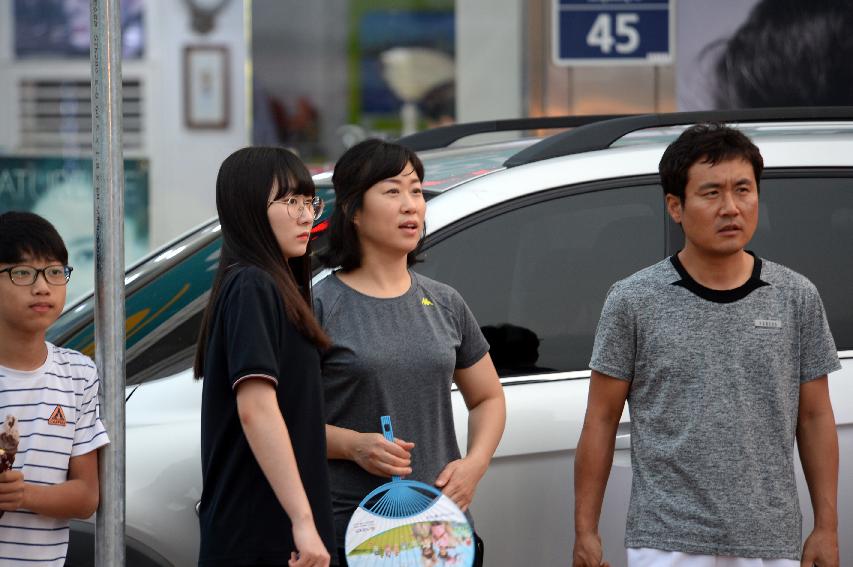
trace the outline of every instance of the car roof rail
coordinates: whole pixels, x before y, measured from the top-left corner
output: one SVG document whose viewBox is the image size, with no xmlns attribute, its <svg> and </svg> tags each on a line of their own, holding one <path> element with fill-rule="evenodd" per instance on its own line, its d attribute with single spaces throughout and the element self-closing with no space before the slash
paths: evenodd
<svg viewBox="0 0 853 567">
<path fill-rule="evenodd" d="M 779 122 L 853 120 L 853 106 L 840 106 L 836 107 L 793 107 L 703 111 L 650 114 L 621 117 L 604 121 L 600 120 L 544 139 L 522 150 L 510 157 L 503 164 L 508 168 L 552 158 L 605 149 L 621 138 L 633 132 L 650 128 L 686 125 L 704 122 L 742 123 L 772 121 Z"/>
<path fill-rule="evenodd" d="M 545 117 L 535 117 L 486 121 L 456 124 L 434 128 L 399 138 L 396 142 L 414 151 L 421 151 L 433 149 L 444 148 L 463 138 L 479 134 L 540 129 L 573 128 L 601 121 L 628 116 L 624 114 L 616 115 L 588 115 Z"/>
</svg>

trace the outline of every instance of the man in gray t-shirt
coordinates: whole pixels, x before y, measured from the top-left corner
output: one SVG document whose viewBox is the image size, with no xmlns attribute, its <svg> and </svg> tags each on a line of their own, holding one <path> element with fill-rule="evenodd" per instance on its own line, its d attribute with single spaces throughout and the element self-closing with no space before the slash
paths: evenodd
<svg viewBox="0 0 853 567">
<path fill-rule="evenodd" d="M 616 283 L 608 294 L 598 327 L 590 365 L 592 372 L 588 408 L 575 464 L 576 530 L 573 565 L 599 567 L 603 558 L 597 526 L 614 447 L 614 437 L 626 399 L 630 408 L 633 481 L 626 534 L 629 565 L 735 565 L 741 557 L 795 564 L 838 566 L 836 497 L 838 478 L 837 434 L 828 392 L 827 374 L 841 367 L 818 292 L 806 278 L 782 266 L 754 256 L 744 249 L 756 229 L 758 217 L 758 183 L 764 163 L 756 146 L 739 131 L 720 125 L 697 125 L 685 131 L 666 151 L 659 166 L 669 215 L 684 228 L 685 246 L 678 254 Z M 795 480 L 793 447 L 797 441 L 815 512 L 815 528 L 801 549 L 801 518 Z"/>
</svg>

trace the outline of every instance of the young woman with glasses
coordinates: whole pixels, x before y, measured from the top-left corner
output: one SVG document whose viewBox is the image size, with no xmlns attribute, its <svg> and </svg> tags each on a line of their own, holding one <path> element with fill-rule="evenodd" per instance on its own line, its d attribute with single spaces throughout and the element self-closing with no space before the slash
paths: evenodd
<svg viewBox="0 0 853 567">
<path fill-rule="evenodd" d="M 323 355 L 323 377 L 328 451 L 338 551 L 342 566 L 346 563 L 343 547 L 348 520 L 363 497 L 394 474 L 435 485 L 466 511 L 501 438 L 505 420 L 504 394 L 488 352 L 488 344 L 467 305 L 453 288 L 410 271 L 423 239 L 426 206 L 422 188 L 424 172 L 420 158 L 403 146 L 370 139 L 349 149 L 339 160 L 332 175 L 337 203 L 330 222 L 328 251 L 323 258 L 328 266 L 341 268 L 316 286 L 314 301 L 316 315 L 333 344 Z M 456 440 L 450 394 L 452 382 L 457 385 L 469 410 L 467 455 L 462 459 Z M 398 440 L 391 444 L 378 432 L 381 415 L 391 415 Z M 477 561 L 482 562 L 482 548 L 479 544 Z"/>
<path fill-rule="evenodd" d="M 203 378 L 201 436 L 203 487 L 199 512 L 201 532 L 200 565 L 291 565 L 295 567 L 326 567 L 334 550 L 333 530 L 325 444 L 319 350 L 330 343 L 310 310 L 310 265 L 307 253 L 312 225 L 323 209 L 306 168 L 292 153 L 280 148 L 253 147 L 239 150 L 224 160 L 217 177 L 216 198 L 222 236 L 221 257 L 201 329 L 194 369 L 196 377 Z"/>
</svg>

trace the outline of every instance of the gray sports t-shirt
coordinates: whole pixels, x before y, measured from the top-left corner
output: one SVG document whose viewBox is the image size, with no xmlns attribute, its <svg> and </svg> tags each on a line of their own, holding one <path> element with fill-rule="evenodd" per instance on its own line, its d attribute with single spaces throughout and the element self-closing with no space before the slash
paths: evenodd
<svg viewBox="0 0 853 567">
<path fill-rule="evenodd" d="M 818 291 L 808 279 L 778 264 L 756 259 L 752 277 L 742 288 L 717 293 L 696 283 L 672 257 L 616 283 L 608 294 L 597 330 L 590 367 L 598 372 L 631 382 L 628 400 L 631 418 L 631 449 L 633 477 L 625 546 L 724 556 L 800 559 L 801 517 L 795 480 L 793 456 L 800 384 L 841 368 Z"/>
<path fill-rule="evenodd" d="M 334 345 L 324 354 L 322 364 L 326 418 L 328 424 L 361 432 L 380 432 L 380 416 L 391 415 L 395 437 L 416 443 L 412 453 L 412 479 L 432 485 L 446 464 L 460 458 L 453 421 L 450 390 L 455 369 L 471 367 L 486 354 L 489 347 L 473 315 L 459 294 L 451 287 L 410 271 L 412 284 L 405 294 L 396 298 L 380 299 L 361 294 L 344 284 L 333 274 L 314 287 L 314 311 Z M 347 522 L 359 503 L 370 491 L 390 480 L 372 475 L 350 460 L 329 460 L 330 480 L 337 541 L 343 548 Z"/>
</svg>

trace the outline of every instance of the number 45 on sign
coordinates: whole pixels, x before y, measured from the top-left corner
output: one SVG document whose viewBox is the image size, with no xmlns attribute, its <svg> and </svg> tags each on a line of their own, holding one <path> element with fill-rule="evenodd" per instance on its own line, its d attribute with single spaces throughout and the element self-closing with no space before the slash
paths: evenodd
<svg viewBox="0 0 853 567">
<path fill-rule="evenodd" d="M 673 11 L 669 0 L 553 0 L 554 12 L 554 62 L 560 65 L 609 64 L 662 64 L 672 60 Z"/>
<path fill-rule="evenodd" d="M 620 54 L 630 54 L 636 51 L 640 43 L 640 36 L 636 26 L 640 16 L 635 13 L 615 13 L 615 31 L 613 25 L 613 16 L 609 13 L 599 13 L 586 36 L 587 45 L 600 48 L 602 53 L 609 54 L 613 48 Z M 614 35 L 618 38 L 623 41 L 614 40 Z"/>
</svg>

